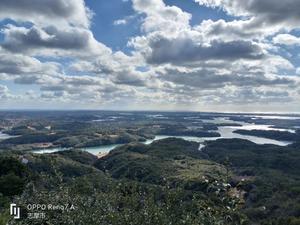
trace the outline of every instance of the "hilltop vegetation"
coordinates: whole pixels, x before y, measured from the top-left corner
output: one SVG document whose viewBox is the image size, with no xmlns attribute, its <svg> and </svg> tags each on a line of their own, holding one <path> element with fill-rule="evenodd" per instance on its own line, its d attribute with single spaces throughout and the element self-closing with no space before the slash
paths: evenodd
<svg viewBox="0 0 300 225">
<path fill-rule="evenodd" d="M 248 217 L 253 222 L 261 224 L 299 224 L 300 220 L 300 163 L 300 150 L 299 145 L 294 144 L 287 147 L 281 147 L 273 145 L 258 145 L 246 140 L 233 139 L 223 140 L 225 139 L 207 143 L 209 144 L 202 151 L 207 154 L 211 160 L 222 163 L 228 158 L 231 168 L 238 177 L 244 179 L 243 187 L 247 192 L 245 200 L 245 204 L 242 210 Z"/>
<path fill-rule="evenodd" d="M 51 224 L 163 224 L 244 224 L 245 217 L 236 210 L 238 206 L 234 198 L 227 195 L 227 187 L 223 185 L 227 170 L 222 165 L 207 161 L 197 149 L 197 144 L 176 139 L 170 139 L 157 142 L 150 146 L 138 144 L 131 144 L 117 149 L 105 158 L 99 159 L 85 152 L 75 151 L 67 151 L 54 154 L 37 155 L 33 154 L 25 154 L 29 162 L 26 168 L 29 172 L 29 179 L 23 189 L 22 195 L 15 193 L 14 198 L 20 206 L 25 207 L 26 203 L 34 202 L 58 204 L 67 203 L 73 204 L 79 209 L 67 213 L 57 212 L 48 212 L 47 219 Z M 29 219 L 24 219 L 18 222 L 11 220 L 9 224 L 35 224 Z M 14 161 L 17 155 L 12 153 L 5 157 Z M 119 162 L 115 166 L 107 167 L 114 159 Z M 2 218 L 5 217 L 5 208 L 3 208 Z M 123 159 L 128 160 L 122 166 Z M 34 222 L 41 224 L 42 220 Z"/>
<path fill-rule="evenodd" d="M 1 210 L 0 222 L 8 220 L 8 203 L 13 200 L 24 208 L 29 203 L 73 204 L 76 210 L 64 211 L 47 211 L 46 219 L 33 220 L 25 218 L 19 221 L 10 220 L 9 224 L 43 224 L 45 220 L 50 224 L 140 224 L 166 224 L 213 225 L 218 224 L 225 225 L 252 224 L 293 225 L 299 223 L 299 193 L 300 155 L 299 148 L 295 146 L 283 147 L 277 147 L 273 145 L 257 145 L 251 142 L 237 139 L 212 141 L 202 151 L 198 151 L 198 144 L 194 142 L 188 142 L 180 139 L 170 138 L 147 145 L 131 143 L 117 148 L 105 157 L 100 159 L 88 153 L 74 150 L 51 154 L 39 155 L 28 153 L 23 156 L 30 161 L 27 165 L 20 163 L 19 154 L 13 152 L 2 154 L 1 159 L 7 162 L 0 164 L 1 178 L 8 180 L 16 187 L 10 194 L 1 188 L 1 201 L 4 206 Z M 14 179 L 7 179 L 7 174 L 11 174 Z M 7 163 L 15 166 L 7 169 Z M 25 210 L 22 215 L 27 215 Z"/>
</svg>

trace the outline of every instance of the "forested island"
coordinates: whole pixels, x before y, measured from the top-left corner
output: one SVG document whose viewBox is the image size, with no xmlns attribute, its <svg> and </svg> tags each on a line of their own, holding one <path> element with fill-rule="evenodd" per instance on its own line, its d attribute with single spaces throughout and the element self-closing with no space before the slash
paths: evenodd
<svg viewBox="0 0 300 225">
<path fill-rule="evenodd" d="M 273 139 L 281 141 L 288 141 L 295 142 L 300 140 L 300 130 L 298 130 L 294 133 L 293 133 L 286 131 L 267 130 L 235 130 L 234 133 L 238 133 L 238 134 L 255 136 L 260 137 Z"/>
</svg>

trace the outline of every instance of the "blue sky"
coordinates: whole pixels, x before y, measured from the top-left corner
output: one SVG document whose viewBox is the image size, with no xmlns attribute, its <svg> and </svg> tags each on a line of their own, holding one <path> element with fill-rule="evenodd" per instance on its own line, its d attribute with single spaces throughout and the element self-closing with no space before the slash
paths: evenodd
<svg viewBox="0 0 300 225">
<path fill-rule="evenodd" d="M 103 1 L 85 0 L 87 6 L 95 12 L 91 28 L 96 39 L 100 41 L 116 51 L 121 50 L 127 52 L 131 51 L 127 46 L 127 42 L 131 37 L 141 35 L 140 27 L 142 15 L 137 15 L 137 13 L 133 10 L 131 1 L 114 0 L 108 1 Z M 228 15 L 222 10 L 215 10 L 207 7 L 203 7 L 199 6 L 196 2 L 188 0 L 166 0 L 164 4 L 177 6 L 183 10 L 192 14 L 191 25 L 196 25 L 201 23 L 201 21 L 208 19 L 216 20 L 220 19 L 224 19 L 227 21 L 233 20 L 234 18 Z M 115 26 L 114 21 L 127 17 L 136 15 L 136 17 L 130 21 L 128 25 L 124 26 Z"/>
<path fill-rule="evenodd" d="M 42 0 L 40 5 L 33 1 L 14 0 L 8 3 L 0 3 L 0 109 L 16 108 L 21 109 L 54 109 L 75 108 L 79 109 L 172 110 L 276 112 L 300 112 L 300 53 L 300 3 L 296 0 L 285 2 L 277 0 L 253 0 L 248 4 L 235 0 L 230 2 L 215 0 L 113 0 L 109 1 L 79 0 Z"/>
<path fill-rule="evenodd" d="M 93 20 L 91 28 L 96 39 L 102 42 L 111 48 L 115 50 L 127 50 L 126 45 L 130 37 L 135 36 L 140 34 L 140 30 L 138 24 L 138 18 L 134 19 L 130 25 L 131 26 L 115 26 L 113 22 L 119 19 L 123 19 L 124 17 L 133 15 L 135 13 L 132 7 L 131 2 L 122 2 L 121 0 L 103 1 L 96 1 L 90 0 L 86 2 L 87 6 L 92 9 L 96 12 Z"/>
</svg>

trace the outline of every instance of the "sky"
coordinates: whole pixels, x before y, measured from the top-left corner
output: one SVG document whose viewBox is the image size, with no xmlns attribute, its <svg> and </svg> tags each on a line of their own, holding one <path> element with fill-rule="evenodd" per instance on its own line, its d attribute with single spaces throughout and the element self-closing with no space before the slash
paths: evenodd
<svg viewBox="0 0 300 225">
<path fill-rule="evenodd" d="M 0 0 L 0 109 L 88 109 L 129 110 L 169 110 L 194 111 L 300 113 L 300 0 L 254 0 L 248 1 L 230 0 L 52 0 Z"/>
</svg>

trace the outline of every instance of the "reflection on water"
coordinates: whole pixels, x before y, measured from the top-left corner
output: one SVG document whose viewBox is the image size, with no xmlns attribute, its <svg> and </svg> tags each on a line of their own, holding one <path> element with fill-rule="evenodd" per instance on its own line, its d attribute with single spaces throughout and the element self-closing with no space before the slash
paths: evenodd
<svg viewBox="0 0 300 225">
<path fill-rule="evenodd" d="M 172 137 L 177 138 L 181 138 L 188 141 L 192 141 L 200 143 L 199 148 L 199 150 L 203 148 L 204 146 L 203 142 L 207 141 L 211 141 L 224 138 L 228 139 L 237 138 L 251 141 L 257 144 L 272 144 L 282 146 L 286 146 L 292 143 L 293 142 L 283 141 L 279 141 L 271 139 L 258 137 L 245 135 L 243 135 L 237 134 L 232 132 L 238 128 L 234 127 L 220 127 L 219 126 L 218 131 L 221 135 L 221 137 L 201 137 L 181 136 L 167 136 L 159 135 L 161 136 L 156 136 L 154 140 L 148 142 L 148 144 L 151 143 L 155 140 L 159 140 Z"/>
<path fill-rule="evenodd" d="M 239 121 L 239 122 L 232 120 L 231 120 L 227 117 L 215 117 L 217 118 L 209 119 L 202 119 L 203 122 L 208 123 L 218 124 L 225 123 L 233 123 L 242 124 L 246 124 L 246 123 Z"/>
<path fill-rule="evenodd" d="M 237 130 L 237 127 L 220 127 L 219 126 L 218 131 L 221 135 L 221 138 L 234 138 L 245 139 L 253 142 L 257 144 L 272 144 L 281 146 L 285 146 L 292 143 L 292 142 L 283 141 L 279 141 L 271 139 L 253 136 L 237 134 L 238 133 L 233 133 L 233 131 Z M 244 129 L 244 125 L 243 127 L 239 127 L 238 129 Z M 257 127 L 254 129 L 258 129 Z M 262 128 L 261 130 L 263 130 Z"/>
<path fill-rule="evenodd" d="M 238 123 L 243 125 L 239 127 L 229 126 L 222 126 L 218 128 L 218 132 L 220 133 L 221 137 L 203 137 L 181 136 L 175 136 L 159 135 L 154 137 L 156 138 L 142 142 L 145 144 L 150 144 L 154 141 L 163 139 L 171 137 L 180 138 L 185 139 L 183 140 L 198 142 L 199 144 L 199 151 L 206 145 L 202 144 L 206 141 L 211 141 L 216 140 L 222 138 L 228 138 L 226 139 L 236 138 L 248 140 L 253 142 L 257 144 L 272 144 L 281 146 L 285 146 L 292 143 L 292 142 L 283 141 L 279 141 L 271 139 L 259 137 L 238 134 L 232 132 L 238 129 L 247 130 L 268 130 L 285 131 L 294 132 L 294 130 L 274 128 L 271 127 L 271 125 L 263 125 L 253 124 L 242 122 L 237 122 L 233 120 L 229 120 L 228 118 L 219 117 L 212 120 L 206 120 L 203 122 L 217 123 L 215 124 L 222 123 Z M 82 148 L 82 150 L 86 151 L 92 154 L 96 155 L 100 153 L 106 153 L 119 146 L 122 144 L 113 144 L 115 145 L 110 145 L 91 147 Z M 33 152 L 42 154 L 47 153 L 51 153 L 59 151 L 68 150 L 65 148 L 54 148 L 52 149 L 43 149 Z M 1 137 L 1 132 L 0 135 Z"/>
<path fill-rule="evenodd" d="M 285 141 L 281 141 L 265 138 L 247 135 L 243 135 L 239 134 L 233 132 L 238 129 L 249 130 L 268 130 L 287 131 L 291 131 L 287 129 L 281 129 L 273 128 L 269 127 L 272 125 L 260 125 L 244 123 L 241 127 L 224 126 L 218 127 L 218 133 L 220 133 L 221 137 L 202 137 L 180 136 L 166 136 L 162 135 L 156 136 L 154 140 L 150 140 L 145 143 L 149 144 L 156 140 L 164 139 L 170 137 L 181 138 L 188 141 L 192 141 L 200 143 L 199 148 L 199 150 L 203 148 L 204 146 L 203 142 L 207 141 L 211 141 L 223 138 L 229 139 L 236 138 L 248 140 L 253 142 L 257 144 L 272 144 L 282 146 L 286 146 L 292 143 L 292 142 Z M 217 123 L 224 122 L 234 122 L 236 121 L 229 120 L 226 118 L 218 118 L 214 121 Z"/>
<path fill-rule="evenodd" d="M 43 149 L 38 150 L 34 150 L 33 153 L 41 154 L 52 153 L 62 151 L 68 150 L 70 148 L 62 148 L 58 147 L 58 148 Z"/>
<path fill-rule="evenodd" d="M 107 153 L 111 151 L 113 149 L 119 146 L 121 146 L 121 144 L 113 144 L 115 145 L 110 145 L 100 146 L 92 147 L 82 148 L 82 150 L 86 151 L 92 154 L 96 155 L 100 153 Z"/>
<path fill-rule="evenodd" d="M 275 119 L 290 120 L 294 120 L 299 119 L 300 121 L 300 116 L 271 116 L 263 115 L 260 115 L 256 116 L 249 116 L 252 117 L 254 119 L 258 118 L 265 119 Z"/>
<path fill-rule="evenodd" d="M 14 137 L 16 136 L 13 136 L 3 133 L 0 131 L 0 140 L 2 140 Z"/>
<path fill-rule="evenodd" d="M 92 154 L 96 155 L 100 153 L 105 153 L 109 152 L 113 149 L 119 146 L 121 146 L 121 144 L 115 144 L 113 145 L 108 145 L 92 147 L 81 148 L 81 150 L 86 151 Z M 39 150 L 35 150 L 32 152 L 39 154 L 52 153 L 66 150 L 73 149 L 71 148 L 63 148 L 57 147 L 59 148 L 43 149 Z"/>
<path fill-rule="evenodd" d="M 247 130 L 259 130 L 276 131 L 287 131 L 293 133 L 295 133 L 295 130 L 289 129 L 279 128 L 275 128 L 271 126 L 273 125 L 266 125 L 250 124 L 246 124 L 241 127 L 240 128 L 240 129 Z"/>
<path fill-rule="evenodd" d="M 186 136 L 171 136 L 163 135 L 159 135 L 154 138 L 156 139 L 150 140 L 146 143 L 148 144 L 150 144 L 154 141 L 168 138 L 179 138 L 183 139 L 187 141 L 192 141 L 202 143 L 207 140 L 215 140 L 221 137 L 202 137 Z"/>
</svg>

